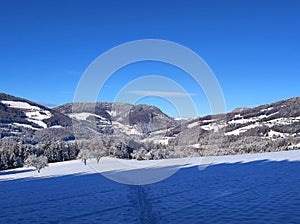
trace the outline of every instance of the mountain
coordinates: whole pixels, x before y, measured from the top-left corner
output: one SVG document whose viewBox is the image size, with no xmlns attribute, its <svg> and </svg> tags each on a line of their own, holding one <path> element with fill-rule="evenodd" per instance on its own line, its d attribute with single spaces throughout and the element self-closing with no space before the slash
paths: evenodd
<svg viewBox="0 0 300 224">
<path fill-rule="evenodd" d="M 15 163 L 0 164 L 0 169 L 14 166 L 13 164 L 23 164 L 16 162 L 18 157 L 21 162 L 29 154 L 47 154 L 49 161 L 54 161 L 68 160 L 76 158 L 80 150 L 90 148 L 94 149 L 101 148 L 106 148 L 102 154 L 124 158 L 151 159 L 169 158 L 189 156 L 219 155 L 288 150 L 299 148 L 300 144 L 300 97 L 293 98 L 253 108 L 239 108 L 226 114 L 211 115 L 192 119 L 175 119 L 168 116 L 156 107 L 147 105 L 133 105 L 125 103 L 70 103 L 51 109 L 31 101 L 6 94 L 0 92 L 0 152 L 11 152 L 5 154 L 6 160 L 10 162 L 11 154 L 15 153 Z M 22 153 L 16 154 L 16 148 L 22 148 Z"/>
<path fill-rule="evenodd" d="M 145 105 L 132 105 L 124 103 L 70 103 L 51 109 L 28 100 L 2 93 L 0 93 L 0 137 L 2 140 L 8 138 L 13 139 L 17 142 L 23 142 L 35 144 L 42 141 L 55 141 L 59 140 L 66 141 L 78 140 L 83 139 L 88 139 L 100 134 L 119 136 L 137 136 L 143 138 L 150 132 L 175 126 L 177 124 L 175 120 L 169 117 L 156 107 Z"/>
<path fill-rule="evenodd" d="M 300 147 L 300 97 L 293 98 L 253 108 L 241 108 L 226 114 L 213 115 L 197 118 L 169 130 L 165 136 L 176 141 L 175 145 L 187 148 L 193 148 L 197 151 L 201 151 L 203 155 L 228 154 L 232 154 L 248 152 L 286 150 Z"/>
<path fill-rule="evenodd" d="M 133 105 L 125 103 L 72 103 L 63 105 L 53 109 L 60 113 L 64 114 L 95 131 L 102 134 L 115 134 L 131 136 L 130 135 L 144 136 L 151 132 L 172 127 L 176 125 L 176 121 L 165 114 L 160 110 L 154 106 L 142 105 Z"/>
<path fill-rule="evenodd" d="M 72 126 L 72 119 L 65 115 L 55 110 L 53 110 L 41 105 L 22 98 L 12 96 L 4 93 L 0 93 L 0 137 L 1 139 L 9 137 L 16 138 L 31 138 L 35 132 L 45 129 L 63 128 Z"/>
</svg>

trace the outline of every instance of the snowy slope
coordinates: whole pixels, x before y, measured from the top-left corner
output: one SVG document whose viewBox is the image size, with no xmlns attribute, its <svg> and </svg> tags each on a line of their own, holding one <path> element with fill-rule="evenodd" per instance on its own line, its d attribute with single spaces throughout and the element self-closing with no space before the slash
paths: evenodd
<svg viewBox="0 0 300 224">
<path fill-rule="evenodd" d="M 42 131 L 44 133 L 48 131 L 48 136 L 54 139 L 61 136 L 56 135 L 57 132 L 53 132 L 52 127 L 57 129 L 61 129 L 72 126 L 72 121 L 69 117 L 62 114 L 56 111 L 39 104 L 33 102 L 22 98 L 12 96 L 4 93 L 0 93 L 0 136 L 1 140 L 6 137 L 10 139 L 14 138 L 16 142 L 20 142 L 24 141 L 28 143 L 35 142 L 34 138 L 34 134 Z"/>
<path fill-rule="evenodd" d="M 300 223 L 299 207 L 300 197 L 300 151 L 246 155 L 216 157 L 212 160 L 207 158 L 203 160 L 213 162 L 205 169 L 199 169 L 199 165 L 204 158 L 196 158 L 190 159 L 188 164 L 182 166 L 182 161 L 178 160 L 168 161 L 168 166 L 164 167 L 152 161 L 130 161 L 142 175 L 149 171 L 154 172 L 169 169 L 170 165 L 184 167 L 167 179 L 153 184 L 139 186 L 122 184 L 112 181 L 97 173 L 89 166 L 85 166 L 79 161 L 74 161 L 51 164 L 39 174 L 33 170 L 26 168 L 5 171 L 0 173 L 0 211 L 0 223 L 182 223 L 296 223 Z M 105 173 L 127 173 L 128 177 L 133 170 L 126 170 L 121 171 L 111 170 Z M 149 168 L 149 164 L 151 169 L 142 169 L 141 165 Z"/>
<path fill-rule="evenodd" d="M 21 109 L 24 111 L 27 118 L 25 119 L 28 120 L 30 122 L 32 122 L 43 128 L 47 128 L 47 124 L 42 120 L 48 119 L 52 116 L 51 112 L 42 108 L 35 106 L 28 104 L 30 103 L 19 101 L 12 101 L 2 100 L 0 103 L 4 104 L 10 108 Z M 30 125 L 26 127 L 32 128 L 34 127 L 30 126 Z"/>
</svg>

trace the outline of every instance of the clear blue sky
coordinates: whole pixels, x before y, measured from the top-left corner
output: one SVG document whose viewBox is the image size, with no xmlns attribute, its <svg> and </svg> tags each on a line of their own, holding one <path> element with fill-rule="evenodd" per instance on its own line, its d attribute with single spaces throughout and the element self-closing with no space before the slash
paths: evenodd
<svg viewBox="0 0 300 224">
<path fill-rule="evenodd" d="M 249 0 L 242 1 L 238 0 L 176 1 L 116 1 L 112 0 L 108 1 L 61 1 L 1 0 L 0 5 L 0 91 L 42 103 L 56 105 L 71 102 L 78 82 L 83 72 L 94 59 L 107 50 L 125 42 L 147 38 L 165 39 L 187 46 L 201 56 L 213 70 L 223 90 L 228 112 L 237 107 L 254 106 L 300 95 L 300 1 L 267 0 L 263 1 Z M 193 98 L 198 105 L 200 115 L 209 114 L 209 109 L 202 92 L 180 70 L 156 63 L 145 62 L 130 66 L 123 69 L 111 78 L 99 99 L 105 101 L 112 101 L 120 88 L 133 79 L 143 75 L 164 75 L 173 79 L 179 83 L 189 92 L 194 94 Z M 149 97 L 140 102 L 157 105 L 164 111 L 173 116 L 177 115 L 169 105 L 158 99 Z"/>
</svg>

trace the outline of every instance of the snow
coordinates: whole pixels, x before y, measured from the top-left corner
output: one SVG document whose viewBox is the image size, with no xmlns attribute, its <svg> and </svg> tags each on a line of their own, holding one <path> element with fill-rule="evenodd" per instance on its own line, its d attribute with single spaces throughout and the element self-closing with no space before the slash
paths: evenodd
<svg viewBox="0 0 300 224">
<path fill-rule="evenodd" d="M 55 128 L 53 129 L 58 128 L 65 128 L 63 126 L 59 125 L 53 125 L 55 126 L 51 126 L 50 128 Z"/>
<path fill-rule="evenodd" d="M 37 173 L 37 172 L 33 170 L 35 168 L 19 168 L 5 171 L 1 171 L 0 176 L 0 181 L 16 179 L 25 178 L 44 178 L 48 177 L 48 178 L 56 176 L 61 176 L 73 174 L 83 174 L 94 173 L 92 169 L 87 166 L 82 166 L 82 163 L 78 160 L 73 160 L 75 161 L 70 161 L 55 163 L 49 164 L 49 166 L 44 169 L 43 169 L 41 173 Z M 13 173 L 9 175 L 5 175 L 5 173 Z"/>
<path fill-rule="evenodd" d="M 10 133 L 12 134 L 19 135 L 22 133 L 18 131 L 11 131 Z"/>
<path fill-rule="evenodd" d="M 200 157 L 182 158 L 172 159 L 150 160 L 138 161 L 140 160 L 125 160 L 108 157 L 101 158 L 102 163 L 103 166 L 100 171 L 105 172 L 117 170 L 121 170 L 126 171 L 148 167 L 157 168 L 172 166 L 180 166 L 180 168 L 186 168 L 196 166 L 241 163 L 245 163 L 262 160 L 275 161 L 289 161 L 291 162 L 300 161 L 300 150 L 291 150 L 292 151 L 287 151 L 263 153 L 244 154 L 236 155 L 218 156 Z M 41 173 L 37 173 L 33 168 L 20 168 L 3 171 L 0 171 L 0 182 L 14 179 L 33 178 L 50 178 L 68 175 L 87 174 L 99 173 L 95 168 L 95 161 L 91 160 L 90 163 L 93 166 L 86 166 L 79 160 L 70 161 L 51 163 L 44 169 L 43 169 Z M 194 144 L 193 147 L 200 147 L 200 144 Z M 203 161 L 209 161 L 209 164 L 204 164 Z M 299 146 L 300 149 L 300 143 L 293 146 Z M 103 164 L 109 164 L 105 167 Z M 118 163 L 118 167 L 114 166 Z"/>
<path fill-rule="evenodd" d="M 300 116 L 296 117 L 292 117 L 291 119 L 295 122 L 296 122 L 300 121 Z"/>
<path fill-rule="evenodd" d="M 175 120 L 175 121 L 181 124 L 187 123 L 188 122 L 194 118 L 179 117 L 177 117 L 173 119 Z"/>
<path fill-rule="evenodd" d="M 9 107 L 20 109 L 33 110 L 39 110 L 40 108 L 36 106 L 33 106 L 26 102 L 14 101 L 9 101 L 3 100 L 0 102 L 8 106 Z"/>
<path fill-rule="evenodd" d="M 144 139 L 141 140 L 141 142 L 154 142 L 156 144 L 160 144 L 160 143 L 164 145 L 168 145 L 168 144 L 170 140 L 174 140 L 176 138 L 174 137 L 165 137 L 161 135 L 161 136 L 154 135 L 154 137 L 148 137 Z"/>
<path fill-rule="evenodd" d="M 171 139 L 171 137 L 163 137 L 161 138 L 155 139 L 153 140 L 155 144 L 159 144 L 168 145 L 169 139 Z"/>
<path fill-rule="evenodd" d="M 35 128 L 30 125 L 26 124 L 14 123 L 13 124 L 13 125 L 27 128 L 35 130 L 40 130 L 37 128 Z"/>
<path fill-rule="evenodd" d="M 28 118 L 26 119 L 29 121 L 35 123 L 40 126 L 44 128 L 47 128 L 47 124 L 42 120 L 47 119 L 51 117 L 51 113 L 48 111 L 45 110 L 41 111 L 40 109 L 36 111 L 30 111 L 25 113 Z"/>
<path fill-rule="evenodd" d="M 180 117 L 176 117 L 175 119 L 174 117 L 174 120 L 179 121 L 187 121 L 191 119 L 191 118 Z"/>
<path fill-rule="evenodd" d="M 22 168 L 0 172 L 0 208 L 1 212 L 0 223 L 161 223 L 218 223 L 222 224 L 235 223 L 259 223 L 263 224 L 272 223 L 300 223 L 299 207 L 300 195 L 300 150 L 258 154 L 196 158 L 153 161 L 138 161 L 132 160 L 122 161 L 122 167 L 116 167 L 121 160 L 110 158 L 105 158 L 99 162 L 111 164 L 110 168 L 103 171 L 102 175 L 97 173 L 90 165 L 85 166 L 79 161 L 71 161 L 52 164 L 38 173 L 30 168 Z M 155 172 L 162 173 L 177 166 L 181 169 L 173 175 L 159 182 L 147 185 L 135 185 L 121 184 L 108 179 L 109 175 L 118 175 L 124 178 L 134 175 L 138 178 L 143 178 L 151 175 Z M 129 163 L 133 169 L 126 168 Z M 199 169 L 199 165 L 207 169 Z M 203 161 L 210 162 L 203 165 Z M 148 169 L 143 166 L 152 167 Z"/>
<path fill-rule="evenodd" d="M 264 123 L 267 124 L 268 126 L 272 126 L 271 127 L 275 125 L 287 125 L 291 124 L 295 122 L 299 122 L 300 120 L 298 117 L 292 117 L 288 118 L 279 118 L 270 120 Z"/>
<path fill-rule="evenodd" d="M 244 119 L 243 117 L 239 117 L 242 119 L 232 120 L 227 123 L 230 124 L 242 124 L 252 122 L 254 122 L 258 119 L 256 118 L 252 118 Z"/>
<path fill-rule="evenodd" d="M 274 109 L 274 107 L 270 107 L 268 108 L 259 110 L 262 112 L 269 111 L 273 109 Z"/>
<path fill-rule="evenodd" d="M 98 115 L 86 112 L 83 112 L 79 113 L 73 113 L 69 115 L 72 118 L 79 120 L 87 120 L 87 118 L 91 116 L 94 117 L 100 118 L 102 123 L 110 124 L 110 121 L 103 117 Z"/>
<path fill-rule="evenodd" d="M 212 130 L 212 131 L 216 132 L 225 127 L 226 126 L 225 124 L 215 123 L 211 123 L 209 124 L 200 126 L 202 129 L 210 131 Z"/>
<path fill-rule="evenodd" d="M 108 110 L 106 111 L 110 116 L 115 117 L 117 115 L 117 111 L 113 110 L 109 111 Z"/>
<path fill-rule="evenodd" d="M 169 129 L 163 129 L 155 131 L 154 131 L 150 133 L 150 134 L 154 136 L 159 135 L 165 135 L 167 131 L 171 130 Z"/>
<path fill-rule="evenodd" d="M 252 117 L 247 119 L 243 119 L 245 118 L 239 116 L 240 119 L 228 121 L 228 124 L 246 124 L 252 122 L 256 122 L 256 123 L 237 129 L 227 133 L 224 134 L 227 135 L 238 135 L 248 130 L 256 127 L 265 125 L 271 127 L 272 127 L 275 125 L 286 125 L 291 124 L 295 122 L 299 122 L 300 121 L 300 117 L 279 118 L 278 118 L 262 122 L 260 120 L 264 118 L 266 118 L 278 113 L 279 112 L 275 112 L 275 113 L 268 115 L 261 115 L 257 117 Z M 278 134 L 281 136 L 286 136 L 285 134 L 281 133 Z M 276 134 L 277 133 L 271 132 L 270 135 Z"/>
<path fill-rule="evenodd" d="M 226 164 L 243 163 L 247 163 L 257 161 L 285 161 L 294 162 L 299 161 L 300 163 L 300 150 L 292 150 L 290 151 L 273 152 L 263 153 L 244 154 L 234 155 L 218 156 L 206 157 L 200 158 L 202 157 L 196 157 L 189 160 L 190 165 L 185 166 L 187 167 L 193 165 L 200 164 L 201 166 L 201 159 L 206 158 L 207 161 L 211 161 L 210 165 Z"/>
<path fill-rule="evenodd" d="M 233 118 L 237 118 L 239 119 L 232 120 L 227 123 L 230 124 L 243 124 L 252 122 L 256 122 L 262 120 L 264 118 L 266 118 L 274 115 L 280 112 L 278 112 L 277 110 L 277 112 L 267 115 L 264 114 L 256 117 L 246 118 L 248 119 L 243 118 L 240 114 L 234 116 L 236 117 Z M 263 123 L 265 123 L 264 121 Z"/>
<path fill-rule="evenodd" d="M 228 124 L 242 124 L 247 123 L 260 121 L 261 119 L 266 118 L 272 116 L 277 113 L 279 112 L 275 112 L 275 113 L 268 115 L 262 115 L 255 117 L 248 118 L 246 119 L 239 115 L 238 117 L 234 116 L 237 118 L 240 118 L 238 119 L 229 121 Z"/>
<path fill-rule="evenodd" d="M 257 121 L 257 123 L 246 126 L 232 131 L 225 133 L 225 135 L 238 135 L 242 133 L 246 132 L 246 131 L 259 126 L 262 124 L 259 124 Z"/>
<path fill-rule="evenodd" d="M 191 145 L 191 147 L 196 148 L 200 148 L 202 146 L 198 143 Z"/>
<path fill-rule="evenodd" d="M 119 130 L 128 135 L 142 135 L 142 133 L 138 131 L 135 127 L 136 126 L 131 126 L 123 124 L 117 121 L 113 121 L 112 123 L 113 127 Z"/>
<path fill-rule="evenodd" d="M 243 117 L 239 114 L 237 114 L 233 117 L 236 118 L 240 118 Z"/>
<path fill-rule="evenodd" d="M 271 130 L 268 132 L 268 136 L 271 137 L 275 136 L 286 137 L 290 135 L 286 133 L 277 132 L 272 130 Z"/>
<path fill-rule="evenodd" d="M 197 122 L 195 122 L 188 124 L 187 128 L 190 128 L 188 129 L 193 128 L 199 125 L 199 124 L 198 120 Z"/>
<path fill-rule="evenodd" d="M 50 118 L 52 115 L 50 111 L 42 109 L 36 106 L 33 106 L 26 102 L 14 101 L 0 101 L 10 107 L 24 110 L 25 113 L 28 121 L 32 122 L 44 128 L 47 128 L 47 124 L 42 120 Z M 34 129 L 33 126 L 32 129 Z"/>
<path fill-rule="evenodd" d="M 300 143 L 296 144 L 293 144 L 288 147 L 290 149 L 291 149 L 295 148 L 300 149 Z"/>
</svg>

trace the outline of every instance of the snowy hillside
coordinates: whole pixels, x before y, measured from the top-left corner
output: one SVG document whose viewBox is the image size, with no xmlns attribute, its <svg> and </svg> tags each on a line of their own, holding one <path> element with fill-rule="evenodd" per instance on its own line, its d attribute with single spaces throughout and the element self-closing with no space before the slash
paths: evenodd
<svg viewBox="0 0 300 224">
<path fill-rule="evenodd" d="M 246 108 L 238 109 L 226 114 L 211 115 L 194 119 L 172 118 L 163 113 L 159 108 L 147 105 L 133 105 L 126 103 L 106 103 L 102 102 L 92 103 L 70 103 L 51 109 L 28 100 L 0 93 L 0 170 L 21 167 L 29 154 L 46 155 L 50 163 L 76 159 L 80 151 L 85 150 L 96 152 L 103 157 L 108 156 L 122 158 L 145 160 L 153 160 L 171 158 L 241 154 L 250 153 L 260 153 L 274 151 L 283 151 L 297 149 L 300 144 L 300 97 L 293 98 L 253 108 Z"/>
<path fill-rule="evenodd" d="M 129 161 L 137 168 L 133 170 L 122 168 L 117 168 L 103 171 L 105 175 L 137 178 L 144 176 L 148 172 L 152 174 L 180 166 L 180 170 L 170 177 L 159 182 L 147 185 L 128 185 L 115 182 L 94 171 L 91 166 L 85 166 L 79 161 L 72 161 L 52 164 L 47 168 L 43 169 L 40 174 L 29 168 L 22 168 L 0 172 L 0 207 L 1 211 L 0 223 L 182 223 L 287 223 L 300 223 L 299 207 L 300 197 L 300 151 L 282 152 L 208 158 L 193 158 L 188 161 L 174 160 L 166 161 L 167 166 L 157 165 L 151 161 Z M 111 163 L 117 159 L 110 159 Z"/>
<path fill-rule="evenodd" d="M 165 132 L 165 137 L 168 137 L 171 141 L 176 142 L 176 146 L 182 149 L 186 148 L 190 148 L 191 153 L 203 155 L 219 155 L 262 152 L 278 150 L 278 151 L 296 148 L 300 141 L 300 97 L 293 98 L 281 101 L 252 108 L 246 108 L 235 110 L 227 114 L 211 115 L 194 119 L 182 124 L 182 125 L 172 128 Z"/>
<path fill-rule="evenodd" d="M 68 116 L 95 130 L 97 132 L 101 134 L 111 134 L 111 133 L 131 136 L 135 135 L 142 136 L 154 131 L 175 126 L 177 122 L 165 114 L 159 109 L 155 107 L 147 105 L 133 105 L 126 103 L 102 103 L 99 102 L 95 103 L 72 103 L 63 105 L 55 108 L 55 110 Z"/>
<path fill-rule="evenodd" d="M 42 120 L 48 119 L 52 116 L 51 112 L 48 110 L 46 110 L 36 106 L 33 106 L 26 102 L 16 101 L 8 101 L 2 100 L 1 103 L 11 108 L 21 109 L 24 111 L 25 111 L 26 118 L 25 119 L 36 124 L 41 128 L 47 128 L 47 124 Z M 33 129 L 38 129 L 36 128 L 31 127 L 33 126 L 28 125 L 25 127 L 29 127 Z M 21 126 L 25 124 L 23 124 L 15 123 L 16 125 L 20 125 Z"/>
<path fill-rule="evenodd" d="M 1 93 L 0 94 L 0 138 L 10 137 L 14 137 L 17 139 L 24 140 L 28 137 L 29 139 L 33 133 L 40 130 L 50 128 L 61 128 L 66 127 L 71 125 L 72 123 L 70 118 L 58 112 L 36 103 L 32 102 L 28 100 L 24 99 Z"/>
</svg>

